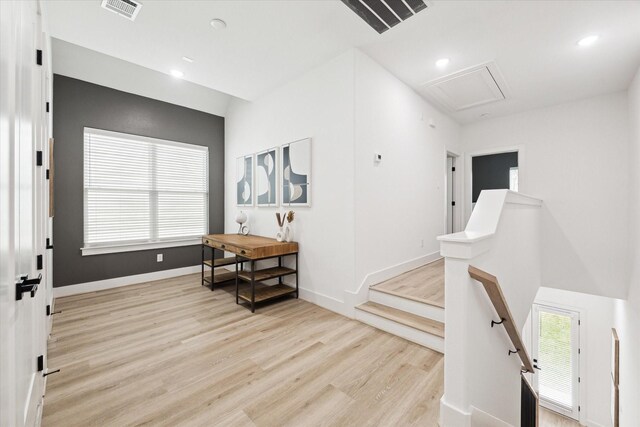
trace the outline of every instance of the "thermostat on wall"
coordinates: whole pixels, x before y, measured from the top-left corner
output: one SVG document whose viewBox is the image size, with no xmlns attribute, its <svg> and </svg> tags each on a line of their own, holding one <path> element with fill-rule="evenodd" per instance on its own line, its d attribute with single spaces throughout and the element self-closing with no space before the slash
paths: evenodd
<svg viewBox="0 0 640 427">
<path fill-rule="evenodd" d="M 382 155 L 379 153 L 374 153 L 374 163 L 380 163 L 382 160 Z"/>
</svg>

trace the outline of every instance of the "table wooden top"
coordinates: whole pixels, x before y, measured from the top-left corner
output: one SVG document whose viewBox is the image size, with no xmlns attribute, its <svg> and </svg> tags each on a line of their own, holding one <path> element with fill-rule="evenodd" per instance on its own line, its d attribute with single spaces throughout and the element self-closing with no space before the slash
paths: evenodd
<svg viewBox="0 0 640 427">
<path fill-rule="evenodd" d="M 248 259 L 257 259 L 297 253 L 298 251 L 298 242 L 279 242 L 275 239 L 261 236 L 249 235 L 246 236 L 237 234 L 212 234 L 203 236 L 203 244 L 212 247 L 236 254 Z"/>
</svg>

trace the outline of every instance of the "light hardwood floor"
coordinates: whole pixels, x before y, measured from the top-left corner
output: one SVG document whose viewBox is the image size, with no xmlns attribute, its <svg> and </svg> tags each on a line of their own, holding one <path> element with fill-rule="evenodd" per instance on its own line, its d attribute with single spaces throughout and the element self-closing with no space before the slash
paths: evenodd
<svg viewBox="0 0 640 427">
<path fill-rule="evenodd" d="M 267 306 L 259 306 L 255 314 L 236 304 L 233 297 L 224 290 L 211 291 L 201 286 L 199 274 L 57 299 L 55 309 L 63 312 L 55 315 L 48 362 L 49 369 L 62 368 L 61 372 L 48 377 L 43 419 L 43 426 L 127 426 L 131 425 L 186 426 L 308 426 L 321 425 L 352 426 L 375 425 L 394 426 L 407 425 L 436 426 L 443 387 L 443 355 L 301 300 L 291 299 Z"/>
<path fill-rule="evenodd" d="M 444 258 L 415 269 L 374 286 L 371 288 L 384 292 L 405 297 L 410 299 L 444 308 Z"/>
<path fill-rule="evenodd" d="M 539 427 L 580 427 L 580 424 L 576 421 L 568 418 L 546 409 L 540 406 L 539 412 L 540 418 Z"/>
</svg>

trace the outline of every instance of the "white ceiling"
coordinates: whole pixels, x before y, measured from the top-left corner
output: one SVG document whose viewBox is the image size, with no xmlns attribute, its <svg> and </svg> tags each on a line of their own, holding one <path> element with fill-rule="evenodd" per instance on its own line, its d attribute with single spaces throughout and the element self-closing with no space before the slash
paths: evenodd
<svg viewBox="0 0 640 427">
<path fill-rule="evenodd" d="M 290 0 L 276 1 L 180 1 L 142 0 L 143 6 L 134 22 L 102 9 L 100 0 L 85 1 L 45 1 L 51 36 L 75 44 L 146 67 L 166 73 L 173 69 L 182 70 L 186 80 L 244 99 L 253 100 L 272 89 L 331 59 L 346 50 L 376 36 L 376 32 L 371 29 L 343 4 L 335 1 Z M 225 30 L 214 30 L 209 24 L 213 18 L 223 19 L 228 25 Z M 190 64 L 182 60 L 183 55 L 192 58 L 196 61 Z"/>
<path fill-rule="evenodd" d="M 416 90 L 424 83 L 462 69 L 493 60 L 497 63 L 510 89 L 509 99 L 451 114 L 460 124 L 478 120 L 483 113 L 498 116 L 601 94 L 627 89 L 640 64 L 640 1 L 434 1 L 432 9 L 416 16 L 384 34 L 384 40 L 363 46 L 362 50 Z M 581 48 L 575 43 L 588 34 L 599 34 L 601 39 L 589 48 Z M 437 58 L 449 57 L 452 61 L 444 71 L 433 65 Z"/>
<path fill-rule="evenodd" d="M 605 93 L 626 89 L 640 64 L 640 1 L 432 1 L 429 8 L 381 35 L 374 31 L 341 2 L 332 0 L 158 1 L 146 0 L 136 21 L 132 22 L 100 8 L 100 0 L 85 1 L 44 1 L 45 13 L 49 21 L 50 33 L 54 37 L 164 73 L 177 68 L 185 73 L 184 79 L 244 99 L 252 100 L 353 47 L 358 47 L 417 91 L 426 82 L 477 64 L 495 60 L 509 87 L 509 99 L 453 113 L 452 117 L 462 123 L 478 120 L 483 113 L 497 116 Z M 597 33 L 602 38 L 591 48 L 580 48 L 575 44 L 582 36 Z M 215 31 L 208 25 L 211 18 L 221 18 L 229 24 L 227 30 Z M 438 69 L 433 62 L 444 56 L 452 60 L 446 69 Z M 194 58 L 195 62 L 190 64 L 182 60 L 182 55 Z"/>
</svg>

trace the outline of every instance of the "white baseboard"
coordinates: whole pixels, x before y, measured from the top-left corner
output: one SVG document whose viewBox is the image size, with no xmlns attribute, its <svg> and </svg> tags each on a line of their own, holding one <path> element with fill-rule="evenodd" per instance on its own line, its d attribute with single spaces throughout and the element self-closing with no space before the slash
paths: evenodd
<svg viewBox="0 0 640 427">
<path fill-rule="evenodd" d="M 348 317 L 348 310 L 347 310 L 344 302 L 336 298 L 329 296 L 323 294 L 312 290 L 300 287 L 299 290 L 299 297 L 304 300 L 339 314 Z"/>
<path fill-rule="evenodd" d="M 471 421 L 471 425 L 475 427 L 515 427 L 511 424 L 507 423 L 500 419 L 495 417 L 488 413 L 478 409 L 472 406 Z"/>
<path fill-rule="evenodd" d="M 441 258 L 440 252 L 438 251 L 379 270 L 368 274 L 359 286 L 356 291 L 345 290 L 345 301 L 350 309 L 348 316 L 354 317 L 354 307 L 367 301 L 369 288 L 374 285 L 383 282 L 406 272 L 430 263 Z"/>
<path fill-rule="evenodd" d="M 440 400 L 440 418 L 439 423 L 441 427 L 471 427 L 471 414 L 464 411 L 450 404 L 446 401 L 446 394 Z"/>
<path fill-rule="evenodd" d="M 200 265 L 186 267 L 159 271 L 110 279 L 90 282 L 53 288 L 53 296 L 56 298 L 85 293 L 120 287 L 135 284 L 175 277 L 190 274 L 197 273 L 201 271 Z"/>
</svg>

